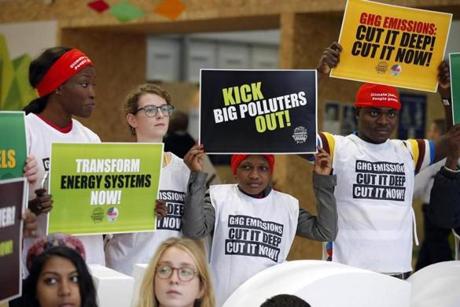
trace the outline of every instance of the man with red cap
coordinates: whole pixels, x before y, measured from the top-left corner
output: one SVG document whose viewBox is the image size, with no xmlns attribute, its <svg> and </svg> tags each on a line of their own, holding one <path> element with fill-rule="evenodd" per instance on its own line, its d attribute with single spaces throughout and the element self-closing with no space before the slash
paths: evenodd
<svg viewBox="0 0 460 307">
<path fill-rule="evenodd" d="M 299 207 L 299 201 L 290 195 L 272 189 L 271 182 L 275 159 L 273 155 L 232 155 L 231 168 L 235 177 L 237 184 L 212 185 L 206 193 L 206 174 L 202 172 L 203 147 L 197 145 L 184 157 L 184 161 L 192 171 L 185 200 L 183 219 L 183 234 L 196 240 L 212 234 L 210 257 L 210 263 L 213 275 L 218 307 L 222 306 L 225 301 L 238 286 L 261 270 L 285 261 L 296 234 L 310 239 L 322 241 L 334 240 L 337 233 L 337 214 L 334 196 L 335 177 L 331 175 L 331 163 L 329 155 L 322 149 L 317 155 L 314 169 L 313 182 L 316 198 L 318 216 L 314 216 Z"/>
<path fill-rule="evenodd" d="M 357 132 L 346 136 L 335 135 L 325 132 L 319 134 L 320 145 L 332 156 L 332 167 L 337 177 L 337 185 L 335 192 L 337 203 L 339 233 L 334 241 L 327 244 L 327 253 L 330 260 L 407 279 L 411 271 L 412 247 L 412 238 L 415 221 L 412 205 L 412 198 L 414 186 L 414 176 L 422 169 L 445 156 L 447 151 L 445 136 L 436 142 L 420 139 L 403 140 L 389 139 L 397 126 L 401 103 L 397 89 L 390 86 L 374 84 L 363 84 L 359 89 L 354 103 L 358 125 Z M 338 64 L 342 48 L 338 43 L 334 43 L 324 51 L 318 66 L 318 71 L 325 74 Z M 439 67 L 440 95 L 449 95 L 449 67 L 444 63 Z M 460 126 L 456 125 L 446 136 L 455 139 L 460 142 Z"/>
</svg>

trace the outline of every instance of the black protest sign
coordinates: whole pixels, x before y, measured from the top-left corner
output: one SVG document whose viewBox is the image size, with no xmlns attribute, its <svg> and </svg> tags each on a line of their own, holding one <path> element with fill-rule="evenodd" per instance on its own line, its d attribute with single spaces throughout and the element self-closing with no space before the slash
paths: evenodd
<svg viewBox="0 0 460 307">
<path fill-rule="evenodd" d="M 23 206 L 25 201 L 25 179 L 21 178 L 19 179 L 4 180 L 0 181 L 0 273 L 0 285 L 1 289 L 0 294 L 0 301 L 12 299 L 21 295 L 21 266 L 22 227 L 23 223 L 21 218 Z"/>
<path fill-rule="evenodd" d="M 316 105 L 317 97 L 317 81 L 316 70 L 201 70 L 200 117 L 200 143 L 204 145 L 206 152 L 219 154 L 230 153 L 312 153 L 316 151 L 317 109 Z"/>
</svg>

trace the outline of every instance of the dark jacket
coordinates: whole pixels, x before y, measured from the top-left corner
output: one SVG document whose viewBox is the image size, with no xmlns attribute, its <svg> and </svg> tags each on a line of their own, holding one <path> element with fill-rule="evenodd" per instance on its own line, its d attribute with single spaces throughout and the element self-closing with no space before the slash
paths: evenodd
<svg viewBox="0 0 460 307">
<path fill-rule="evenodd" d="M 438 226 L 446 228 L 454 228 L 458 234 L 460 231 L 460 172 L 453 172 L 444 167 L 436 174 L 432 190 L 431 191 L 430 204 L 428 207 L 428 213 L 432 217 L 432 221 Z"/>
</svg>

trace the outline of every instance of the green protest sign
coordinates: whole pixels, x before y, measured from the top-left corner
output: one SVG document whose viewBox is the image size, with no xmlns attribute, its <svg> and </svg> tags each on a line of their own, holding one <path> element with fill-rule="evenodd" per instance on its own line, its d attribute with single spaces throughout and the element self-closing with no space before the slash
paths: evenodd
<svg viewBox="0 0 460 307">
<path fill-rule="evenodd" d="M 153 231 L 155 227 L 154 203 L 157 198 L 163 151 L 163 144 L 130 143 L 76 144 L 53 143 L 51 153 L 50 176 L 50 192 L 53 196 L 53 208 L 49 214 L 48 227 L 48 233 L 59 232 L 73 234 L 94 234 Z"/>
<path fill-rule="evenodd" d="M 0 114 L 0 179 L 7 179 L 23 177 L 23 169 L 25 164 L 27 153 L 26 135 L 25 128 L 24 112 L 8 111 L 1 111 Z"/>
<path fill-rule="evenodd" d="M 460 123 L 460 53 L 450 53 L 449 58 L 451 78 L 451 86 L 452 106 L 452 110 L 453 120 L 454 124 Z"/>
</svg>

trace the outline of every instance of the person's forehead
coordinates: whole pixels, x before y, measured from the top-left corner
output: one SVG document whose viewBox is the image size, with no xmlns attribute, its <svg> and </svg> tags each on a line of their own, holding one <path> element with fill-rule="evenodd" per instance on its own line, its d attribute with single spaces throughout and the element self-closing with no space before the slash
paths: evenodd
<svg viewBox="0 0 460 307">
<path fill-rule="evenodd" d="M 268 162 L 264 156 L 260 155 L 251 155 L 249 156 L 240 163 L 242 163 L 262 164 L 268 164 Z"/>
<path fill-rule="evenodd" d="M 48 273 L 63 274 L 76 271 L 76 268 L 74 264 L 69 259 L 55 255 L 51 257 L 46 261 L 44 265 L 41 273 L 44 274 Z"/>
<path fill-rule="evenodd" d="M 74 75 L 71 79 L 85 77 L 95 77 L 96 73 L 94 66 L 90 66 L 86 67 Z"/>
<path fill-rule="evenodd" d="M 142 107 L 147 105 L 151 105 L 160 106 L 166 104 L 166 101 L 161 97 L 155 94 L 149 93 L 144 93 L 146 94 L 142 94 L 139 99 L 138 102 L 139 107 Z"/>
<path fill-rule="evenodd" d="M 181 249 L 174 246 L 172 246 L 165 250 L 159 261 L 160 262 L 166 262 L 175 265 L 182 265 L 186 264 L 190 265 L 194 265 L 194 262 L 192 256 L 187 252 Z"/>
<path fill-rule="evenodd" d="M 390 107 L 362 107 L 361 109 L 365 110 L 367 112 L 375 111 L 380 112 L 398 112 L 398 110 Z"/>
</svg>

